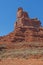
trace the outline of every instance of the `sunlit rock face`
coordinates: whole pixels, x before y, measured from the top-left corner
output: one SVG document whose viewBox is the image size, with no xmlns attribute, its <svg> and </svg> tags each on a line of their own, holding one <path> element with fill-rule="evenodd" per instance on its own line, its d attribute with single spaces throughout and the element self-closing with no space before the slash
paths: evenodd
<svg viewBox="0 0 43 65">
<path fill-rule="evenodd" d="M 20 42 L 24 41 L 29 42 L 43 42 L 43 27 L 41 26 L 41 22 L 36 18 L 31 19 L 26 11 L 22 10 L 24 9 L 20 7 L 19 9 L 18 7 L 17 13 L 17 17 L 16 21 L 14 25 L 14 29 L 15 27 L 14 31 L 5 36 L 1 37 L 0 38 L 0 43 L 4 42 L 5 43 L 11 43 L 14 42 L 12 43 L 16 42 Z"/>
<path fill-rule="evenodd" d="M 41 26 L 41 22 L 37 18 L 33 18 L 33 19 L 30 18 L 27 12 L 24 11 L 22 8 L 19 8 L 17 12 L 17 20 L 15 24 L 15 31 L 17 32 L 15 33 L 15 39 L 16 39 L 16 41 L 28 41 L 28 42 L 34 42 L 35 41 L 37 42 L 37 41 L 40 41 L 41 42 L 43 41 L 43 27 Z M 20 12 L 21 11 L 21 13 Z M 19 14 L 18 13 L 19 13 Z M 20 14 L 21 14 L 21 15 Z M 18 17 L 19 16 L 19 17 Z M 18 40 L 19 39 L 19 40 Z"/>
</svg>

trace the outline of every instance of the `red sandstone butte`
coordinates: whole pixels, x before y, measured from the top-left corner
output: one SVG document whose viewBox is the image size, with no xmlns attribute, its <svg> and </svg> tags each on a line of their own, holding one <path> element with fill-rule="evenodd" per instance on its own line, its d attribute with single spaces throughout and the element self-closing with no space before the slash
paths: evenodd
<svg viewBox="0 0 43 65">
<path fill-rule="evenodd" d="M 0 36 L 0 44 L 5 43 L 12 43 L 25 41 L 26 42 L 43 42 L 43 26 L 42 28 L 41 24 L 40 20 L 39 20 L 36 18 L 31 19 L 28 14 L 28 13 L 23 10 L 23 8 L 18 8 L 17 15 L 17 19 L 14 25 L 14 31 L 5 36 Z"/>
<path fill-rule="evenodd" d="M 39 52 L 40 52 L 41 48 L 43 48 L 43 27 L 41 26 L 41 23 L 40 20 L 37 19 L 37 18 L 33 18 L 32 20 L 29 16 L 28 13 L 24 11 L 23 8 L 18 8 L 18 11 L 17 11 L 17 19 L 14 25 L 14 29 L 13 32 L 10 33 L 8 35 L 5 36 L 0 36 L 0 46 L 2 44 L 2 45 L 4 44 L 8 46 L 4 48 L 7 48 L 8 51 L 9 49 L 12 50 L 12 49 L 22 49 L 25 50 L 25 49 L 29 49 L 30 48 L 32 50 L 32 49 L 36 49 L 37 48 L 37 51 L 39 49 Z M 40 53 L 36 55 L 33 55 L 31 54 L 31 55 L 30 54 L 28 59 L 26 59 L 25 58 L 24 59 L 20 57 L 20 58 L 19 57 L 18 58 L 13 58 L 12 59 L 9 57 L 9 59 L 6 58 L 6 59 L 0 59 L 0 65 L 43 65 L 43 54 L 42 53 Z M 4 52 L 2 50 L 3 47 L 0 47 L 0 52 Z M 5 55 L 7 55 L 7 52 L 5 52 Z M 6 57 L 6 56 L 3 55 L 2 57 Z M 30 43 L 30 42 L 33 42 L 33 43 Z M 34 42 L 37 42 L 37 43 L 34 43 Z M 3 54 L 1 53 L 0 55 Z M 17 43 L 16 45 L 15 43 Z M 9 56 L 9 55 L 7 57 Z M 20 42 L 20 43 L 19 42 Z M 28 42 L 29 42 L 29 43 Z M 39 43 L 38 43 L 39 42 Z M 24 51 L 23 51 L 24 52 Z M 41 51 L 42 52 L 42 51 Z M 14 55 L 14 54 L 13 54 Z M 22 54 L 21 54 L 22 55 Z M 25 54 L 24 54 L 25 55 Z M 17 55 L 18 56 L 18 55 Z M 25 57 L 25 56 L 24 57 Z M 39 59 L 38 59 L 39 58 Z"/>
</svg>

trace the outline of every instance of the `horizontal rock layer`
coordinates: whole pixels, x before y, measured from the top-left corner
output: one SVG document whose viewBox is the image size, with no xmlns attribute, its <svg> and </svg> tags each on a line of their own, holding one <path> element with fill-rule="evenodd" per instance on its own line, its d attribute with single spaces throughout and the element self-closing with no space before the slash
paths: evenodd
<svg viewBox="0 0 43 65">
<path fill-rule="evenodd" d="M 12 43 L 25 41 L 28 42 L 43 42 L 43 27 L 41 26 L 41 22 L 36 18 L 31 19 L 28 15 L 27 11 L 26 13 L 22 8 L 19 8 L 17 12 L 17 19 L 14 25 L 15 26 L 14 29 L 15 27 L 14 31 L 5 36 L 2 37 L 1 35 L 0 40 L 0 44 L 3 43 L 11 43 L 14 42 Z"/>
</svg>

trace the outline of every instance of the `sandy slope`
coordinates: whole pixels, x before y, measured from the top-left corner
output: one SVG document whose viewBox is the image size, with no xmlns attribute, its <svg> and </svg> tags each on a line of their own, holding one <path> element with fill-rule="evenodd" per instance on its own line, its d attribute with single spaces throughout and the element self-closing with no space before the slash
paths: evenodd
<svg viewBox="0 0 43 65">
<path fill-rule="evenodd" d="M 0 65 L 43 65 L 43 60 L 39 59 L 18 59 L 14 58 L 16 59 L 4 59 L 0 61 Z"/>
</svg>

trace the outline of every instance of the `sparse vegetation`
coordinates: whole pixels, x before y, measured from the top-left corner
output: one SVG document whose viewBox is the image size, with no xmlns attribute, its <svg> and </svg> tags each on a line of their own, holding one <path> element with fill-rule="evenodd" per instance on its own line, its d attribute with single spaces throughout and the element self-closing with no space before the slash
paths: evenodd
<svg viewBox="0 0 43 65">
<path fill-rule="evenodd" d="M 37 45 L 37 43 L 36 44 L 32 44 L 32 43 L 26 43 L 26 42 L 23 43 L 23 42 L 22 43 L 19 43 L 19 44 L 17 43 L 17 44 L 14 44 L 16 46 L 16 45 L 21 48 L 18 48 L 16 47 L 16 49 L 6 49 L 6 45 L 2 45 L 0 47 L 1 48 L 1 51 L 0 51 L 0 59 L 2 59 L 2 58 L 9 58 L 10 57 L 10 58 L 25 58 L 27 59 L 33 56 L 34 58 L 42 58 L 43 57 L 43 47 L 40 47 L 39 45 Z M 28 45 L 33 45 L 31 47 L 26 47 L 26 46 L 28 46 Z M 24 45 L 26 48 L 23 47 Z M 38 46 L 36 47 L 36 45 Z M 35 56 L 37 56 L 35 57 Z M 22 46 L 22 47 L 21 46 Z"/>
</svg>

